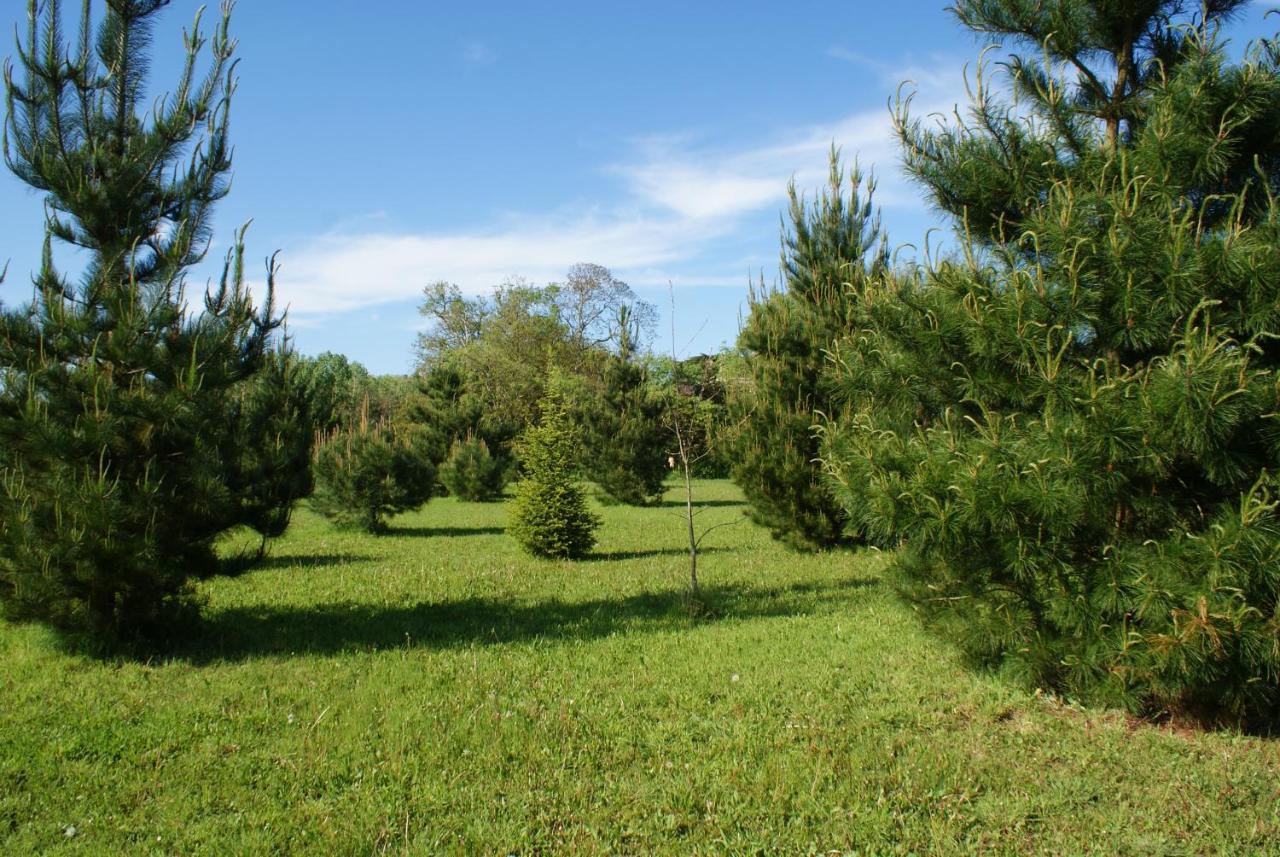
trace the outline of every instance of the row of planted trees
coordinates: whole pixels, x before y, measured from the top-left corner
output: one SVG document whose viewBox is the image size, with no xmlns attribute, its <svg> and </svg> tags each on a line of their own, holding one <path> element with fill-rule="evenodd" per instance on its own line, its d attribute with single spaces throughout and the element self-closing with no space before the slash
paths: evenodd
<svg viewBox="0 0 1280 857">
<path fill-rule="evenodd" d="M 810 205 L 793 193 L 792 227 L 783 245 L 784 287 L 757 297 L 740 342 L 749 372 L 730 399 L 741 423 L 734 471 L 760 521 L 793 543 L 813 547 L 847 542 L 898 548 L 893 566 L 900 589 L 929 622 L 975 658 L 1085 701 L 1238 722 L 1270 722 L 1280 708 L 1280 288 L 1280 67 L 1275 43 L 1261 40 L 1233 62 L 1217 38 L 1221 25 L 1247 3 L 1209 2 L 1187 15 L 1177 2 L 1121 3 L 966 0 L 953 9 L 962 25 L 1029 48 L 1005 62 L 999 84 L 980 73 L 967 116 L 923 124 L 902 100 L 894 113 L 907 169 L 956 227 L 952 253 L 914 266 L 888 264 L 870 202 L 872 188 L 855 174 L 847 186 L 834 165 L 829 189 Z"/>
</svg>

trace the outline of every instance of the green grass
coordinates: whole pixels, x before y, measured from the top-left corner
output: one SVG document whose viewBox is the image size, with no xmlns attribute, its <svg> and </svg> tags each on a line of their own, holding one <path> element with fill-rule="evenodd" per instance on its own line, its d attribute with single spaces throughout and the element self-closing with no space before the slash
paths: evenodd
<svg viewBox="0 0 1280 857">
<path fill-rule="evenodd" d="M 502 532 L 504 507 L 436 500 L 380 537 L 338 532 L 304 511 L 265 567 L 244 577 L 209 583 L 204 635 L 164 662 L 102 661 L 63 652 L 48 631 L 0 625 L 0 853 L 149 854 L 933 853 L 1280 854 L 1280 743 L 1228 733 L 1193 734 L 1134 724 L 1118 714 L 1076 709 L 964 669 L 948 646 L 930 637 L 880 580 L 884 559 L 875 553 L 791 554 L 749 524 L 718 529 L 700 566 L 716 618 L 690 618 L 681 600 L 686 572 L 677 509 L 606 508 L 595 557 L 579 564 L 530 560 Z M 738 493 L 725 482 L 700 483 L 707 524 L 742 516 Z"/>
</svg>

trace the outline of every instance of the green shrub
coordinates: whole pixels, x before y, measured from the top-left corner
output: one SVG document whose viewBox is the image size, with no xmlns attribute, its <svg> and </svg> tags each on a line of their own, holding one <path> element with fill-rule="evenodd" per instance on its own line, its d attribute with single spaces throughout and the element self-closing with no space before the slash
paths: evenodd
<svg viewBox="0 0 1280 857">
<path fill-rule="evenodd" d="M 358 425 L 330 432 L 317 446 L 314 465 L 316 488 L 312 501 L 315 508 L 340 526 L 364 529 L 372 533 L 386 532 L 388 516 L 419 508 L 434 494 L 438 442 L 428 431 L 420 427 L 383 422 L 374 425 L 363 419 Z"/>
<path fill-rule="evenodd" d="M 440 480 L 454 497 L 467 502 L 491 502 L 501 499 L 507 479 L 509 469 L 506 463 L 490 454 L 488 446 L 483 439 L 471 438 L 463 440 L 455 440 L 449 457 L 440 470 Z"/>
<path fill-rule="evenodd" d="M 576 477 L 575 455 L 578 443 L 577 434 L 569 424 L 564 405 L 558 398 L 549 398 L 543 402 L 541 422 L 526 431 L 519 448 L 523 477 L 517 485 L 508 532 L 532 555 L 551 558 L 579 558 L 586 555 L 595 544 L 594 532 L 601 520 L 588 510 L 585 490 Z"/>
</svg>

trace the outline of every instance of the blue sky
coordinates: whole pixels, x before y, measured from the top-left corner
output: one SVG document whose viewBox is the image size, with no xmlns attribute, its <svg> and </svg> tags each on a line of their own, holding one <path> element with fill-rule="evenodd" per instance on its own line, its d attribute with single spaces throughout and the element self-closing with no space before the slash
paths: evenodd
<svg viewBox="0 0 1280 857">
<path fill-rule="evenodd" d="M 436 4 L 395 0 L 240 0 L 231 27 L 239 41 L 240 85 L 233 108 L 234 189 L 219 211 L 214 256 L 222 254 L 236 224 L 253 219 L 247 242 L 254 260 L 280 250 L 279 292 L 300 352 L 339 351 L 381 373 L 409 371 L 413 340 L 420 327 L 416 298 L 426 283 L 445 278 L 477 294 L 512 276 L 549 283 L 578 261 L 606 265 L 664 313 L 659 349 L 670 349 L 668 283 L 674 284 L 678 350 L 693 354 L 733 342 L 752 277 L 776 278 L 780 208 L 791 176 L 804 188 L 820 184 L 832 142 L 877 172 L 886 225 L 894 243 L 919 243 L 933 222 L 917 191 L 902 179 L 889 132 L 888 102 L 901 80 L 915 81 L 917 111 L 947 110 L 964 96 L 962 71 L 984 44 L 957 28 L 940 2 L 717 2 Z M 0 257 L 12 260 L 1 296 L 11 305 L 24 298 L 41 239 L 41 200 L 7 173 L 0 177 Z M 155 35 L 156 94 L 170 87 L 196 3 L 174 0 Z M 1268 30 L 1259 10 L 1235 29 L 1237 41 Z M 19 23 L 20 4 L 10 2 L 0 24 Z"/>
</svg>

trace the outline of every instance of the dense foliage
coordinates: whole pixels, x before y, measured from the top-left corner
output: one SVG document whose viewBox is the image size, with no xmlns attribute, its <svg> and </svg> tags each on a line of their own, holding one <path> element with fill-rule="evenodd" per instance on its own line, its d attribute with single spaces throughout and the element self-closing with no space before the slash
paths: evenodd
<svg viewBox="0 0 1280 857">
<path fill-rule="evenodd" d="M 645 367 L 636 357 L 627 313 L 624 309 L 618 323 L 624 333 L 618 352 L 607 357 L 598 383 L 587 386 L 574 414 L 579 421 L 583 436 L 583 464 L 585 472 L 610 499 L 630 505 L 652 505 L 661 498 L 668 472 L 667 459 L 672 440 L 664 422 L 664 400 L 660 390 L 652 384 Z"/>
<path fill-rule="evenodd" d="M 313 432 L 327 433 L 341 426 L 353 424 L 359 419 L 363 408 L 367 407 L 373 412 L 365 416 L 376 420 L 389 415 L 395 410 L 380 403 L 374 389 L 374 381 L 365 368 L 341 355 L 326 352 L 314 357 L 294 356 L 287 380 L 293 395 L 306 403 L 307 423 Z"/>
<path fill-rule="evenodd" d="M 468 502 L 493 502 L 502 498 L 510 470 L 508 462 L 492 455 L 486 442 L 481 438 L 467 438 L 454 441 L 448 458 L 440 469 L 440 480 L 452 496 Z"/>
<path fill-rule="evenodd" d="M 637 299 L 629 287 L 601 265 L 579 264 L 570 269 L 563 282 L 538 286 L 518 278 L 497 286 L 489 296 L 467 296 L 454 284 L 439 282 L 426 286 L 420 312 L 431 324 L 418 338 L 419 376 L 445 369 L 459 374 L 465 393 L 477 403 L 488 420 L 516 427 L 517 433 L 535 422 L 550 379 L 557 374 L 596 379 L 604 358 L 620 349 L 624 336 L 630 336 L 632 347 L 641 347 L 654 326 L 654 307 Z M 631 331 L 625 331 L 618 325 L 619 313 L 625 311 Z"/>
<path fill-rule="evenodd" d="M 567 401 L 589 462 L 585 475 L 598 481 L 606 493 L 624 502 L 644 503 L 656 496 L 663 474 L 663 434 L 657 418 L 660 402 L 651 389 L 637 353 L 654 331 L 655 311 L 603 265 L 573 265 L 562 282 L 539 287 L 518 279 L 497 287 L 490 296 L 467 296 L 455 285 L 439 282 L 425 288 L 421 311 L 431 324 L 419 337 L 418 393 L 407 408 L 410 419 L 440 428 L 451 442 L 482 439 L 493 457 L 510 466 L 514 439 L 537 421 L 540 402 L 556 387 L 554 395 Z"/>
<path fill-rule="evenodd" d="M 742 374 L 743 364 L 738 356 L 726 350 L 713 354 L 699 354 L 676 362 L 672 368 L 670 383 L 673 389 L 667 391 L 668 402 L 679 412 L 685 429 L 692 474 L 699 478 L 729 478 L 733 454 L 731 413 L 728 404 L 728 377 Z M 669 423 L 675 415 L 669 415 Z"/>
<path fill-rule="evenodd" d="M 601 522 L 588 508 L 585 490 L 578 480 L 578 435 L 568 418 L 564 402 L 554 395 L 542 403 L 540 421 L 526 431 L 522 438 L 519 453 L 523 468 L 522 479 L 517 483 L 508 530 L 528 553 L 539 557 L 576 559 L 585 556 L 595 544 L 594 532 Z"/>
<path fill-rule="evenodd" d="M 387 420 L 375 422 L 365 418 L 351 426 L 334 430 L 321 439 L 315 453 L 316 490 L 312 500 L 313 507 L 341 526 L 362 529 L 372 534 L 388 530 L 387 517 L 419 508 L 431 498 L 435 490 L 438 463 L 443 454 L 439 437 L 420 426 L 403 424 Z"/>
<path fill-rule="evenodd" d="M 503 409 L 487 410 L 483 396 L 467 373 L 464 361 L 445 360 L 438 365 L 415 377 L 413 389 L 405 398 L 402 409 L 406 419 L 415 424 L 424 426 L 439 434 L 449 449 L 459 444 L 482 443 L 495 464 L 494 478 L 500 479 L 503 485 L 516 466 L 511 446 L 522 428 L 519 423 L 502 415 Z"/>
<path fill-rule="evenodd" d="M 208 43 L 212 57 L 206 77 L 195 73 L 206 38 L 194 32 L 187 40 L 187 58 L 174 94 L 153 103 L 145 95 L 150 27 L 164 3 L 153 0 L 110 0 L 95 30 L 87 0 L 74 49 L 62 40 L 62 3 L 30 1 L 26 42 L 7 71 L 6 161 L 19 179 L 45 195 L 47 238 L 30 305 L 7 307 L 0 316 L 0 447 L 6 450 L 0 482 L 0 604 L 7 616 L 38 620 L 108 641 L 162 636 L 189 607 L 189 581 L 244 566 L 220 561 L 213 548 L 218 535 L 243 524 L 274 536 L 284 527 L 292 499 L 306 484 L 295 468 L 300 448 L 283 423 L 289 415 L 264 402 L 253 380 L 270 367 L 280 318 L 273 313 L 270 270 L 262 305 L 256 309 L 243 281 L 243 247 L 239 235 L 218 284 L 204 296 L 202 310 L 189 310 L 184 276 L 207 252 L 214 206 L 227 192 L 231 150 L 227 134 L 234 44 L 228 33 L 229 4 Z M 84 270 L 73 282 L 55 266 L 54 246 L 77 250 Z"/>
<path fill-rule="evenodd" d="M 781 289 L 753 291 L 750 312 L 739 335 L 738 346 L 745 372 L 729 392 L 730 419 L 735 428 L 732 438 L 732 475 L 749 499 L 751 516 L 780 539 L 800 548 L 821 548 L 843 540 L 846 515 L 822 479 L 815 426 L 823 416 L 834 417 L 834 402 L 824 384 L 827 350 L 847 322 L 850 282 L 873 277 L 886 266 L 887 252 L 872 205 L 872 189 L 855 170 L 846 193 L 844 178 L 833 152 L 828 187 L 812 205 L 808 205 L 792 183 L 790 190 L 790 229 L 784 233 L 781 266 L 784 278 Z"/>
<path fill-rule="evenodd" d="M 286 349 L 279 349 L 270 354 L 258 373 L 248 382 L 240 385 L 228 400 L 223 422 L 229 429 L 224 436 L 227 486 L 240 507 L 235 517 L 261 535 L 263 542 L 256 560 L 265 551 L 265 539 L 282 536 L 288 526 L 295 502 L 310 495 L 313 488 L 311 467 L 314 443 L 324 416 L 316 413 L 316 401 L 309 393 L 301 377 L 308 362 Z"/>
<path fill-rule="evenodd" d="M 963 229 L 965 257 L 865 284 L 854 293 L 859 310 L 837 347 L 841 388 L 854 415 L 829 430 L 823 456 L 853 524 L 871 541 L 904 544 L 898 565 L 904 590 L 931 620 L 977 657 L 1015 669 L 1034 683 L 1131 709 L 1248 721 L 1272 717 L 1280 704 L 1280 520 L 1277 503 L 1280 451 L 1280 213 L 1276 206 L 1280 76 L 1274 44 L 1262 43 L 1233 65 L 1215 40 L 1216 26 L 1246 3 L 1210 2 L 1196 19 L 1180 16 L 1182 4 L 970 0 L 956 5 L 958 19 L 974 30 L 1021 42 L 1039 58 L 1015 57 L 1005 66 L 1018 107 L 1009 107 L 983 82 L 966 122 L 939 127 L 897 114 L 908 168 Z"/>
</svg>

